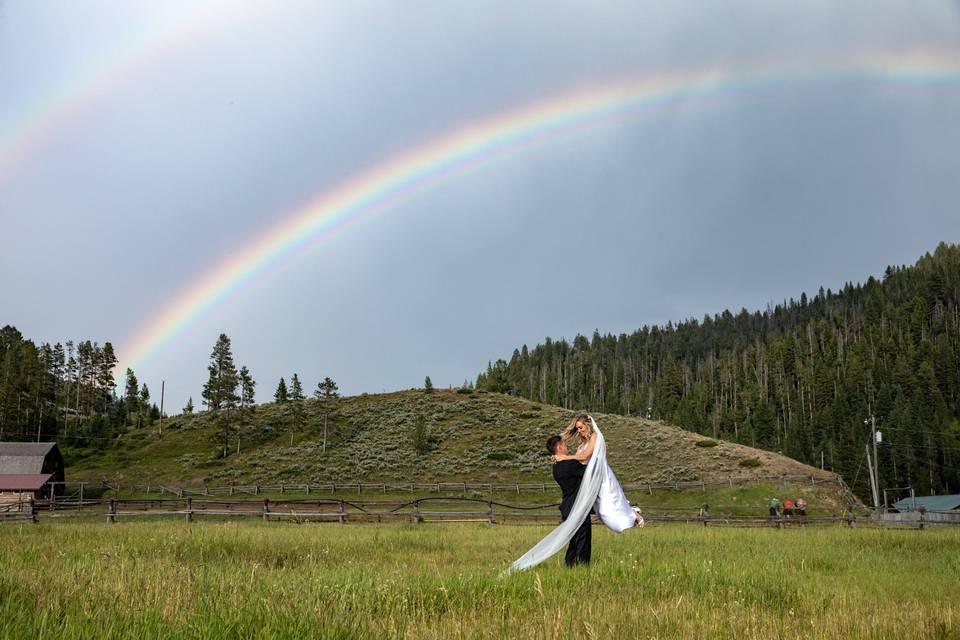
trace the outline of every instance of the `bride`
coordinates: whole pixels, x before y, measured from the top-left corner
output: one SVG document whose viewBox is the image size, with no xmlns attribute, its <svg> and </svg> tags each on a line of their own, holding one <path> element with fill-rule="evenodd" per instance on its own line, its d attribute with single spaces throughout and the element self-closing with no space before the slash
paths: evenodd
<svg viewBox="0 0 960 640">
<path fill-rule="evenodd" d="M 639 508 L 630 504 L 621 486 L 609 465 L 604 462 L 603 466 L 605 470 L 596 501 L 595 510 L 601 521 L 609 528 L 618 533 L 636 525 L 643 526 L 643 520 Z M 586 465 L 594 454 L 598 439 L 602 437 L 593 418 L 583 413 L 574 418 L 562 434 L 564 442 L 571 443 L 579 436 L 580 444 L 575 455 L 554 455 L 551 460 L 555 463 L 564 460 L 576 460 Z"/>
<path fill-rule="evenodd" d="M 606 445 L 603 435 L 593 418 L 586 414 L 580 414 L 574 418 L 562 435 L 567 439 L 572 439 L 576 433 L 582 442 L 575 455 L 554 455 L 553 461 L 576 459 L 586 465 L 578 493 L 566 519 L 532 548 L 510 566 L 506 573 L 530 568 L 546 560 L 568 543 L 594 506 L 603 524 L 618 533 L 634 526 L 643 526 L 643 520 L 639 508 L 631 506 L 614 474 L 606 462 Z"/>
</svg>

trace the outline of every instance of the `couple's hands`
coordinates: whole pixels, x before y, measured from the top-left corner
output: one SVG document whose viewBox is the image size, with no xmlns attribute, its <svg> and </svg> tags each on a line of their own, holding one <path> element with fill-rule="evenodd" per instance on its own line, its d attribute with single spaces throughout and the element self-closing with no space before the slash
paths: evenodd
<svg viewBox="0 0 960 640">
<path fill-rule="evenodd" d="M 568 455 L 559 454 L 555 454 L 551 456 L 551 463 L 557 463 L 557 462 L 571 459 L 572 457 Z"/>
</svg>

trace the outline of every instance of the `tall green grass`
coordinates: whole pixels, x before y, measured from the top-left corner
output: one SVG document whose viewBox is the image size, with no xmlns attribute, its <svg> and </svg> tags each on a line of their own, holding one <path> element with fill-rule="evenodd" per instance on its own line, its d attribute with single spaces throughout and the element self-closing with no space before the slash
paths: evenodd
<svg viewBox="0 0 960 640">
<path fill-rule="evenodd" d="M 943 529 L 922 531 L 831 528 L 779 530 L 713 529 L 679 526 L 652 527 L 617 535 L 595 526 L 593 565 L 567 570 L 558 557 L 529 572 L 503 577 L 501 570 L 541 537 L 549 528 L 470 525 L 311 525 L 164 521 L 120 524 L 66 523 L 0 526 L 0 638 L 103 638 L 246 638 L 250 637 L 525 638 L 960 638 L 960 531 Z"/>
</svg>

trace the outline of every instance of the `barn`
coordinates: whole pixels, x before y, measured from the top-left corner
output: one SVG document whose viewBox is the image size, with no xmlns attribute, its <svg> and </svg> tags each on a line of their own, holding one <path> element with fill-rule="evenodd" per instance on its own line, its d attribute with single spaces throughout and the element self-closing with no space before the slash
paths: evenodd
<svg viewBox="0 0 960 640">
<path fill-rule="evenodd" d="M 0 442 L 0 500 L 17 499 L 31 495 L 35 498 L 50 496 L 51 487 L 56 494 L 63 494 L 64 470 L 64 461 L 56 443 Z"/>
</svg>

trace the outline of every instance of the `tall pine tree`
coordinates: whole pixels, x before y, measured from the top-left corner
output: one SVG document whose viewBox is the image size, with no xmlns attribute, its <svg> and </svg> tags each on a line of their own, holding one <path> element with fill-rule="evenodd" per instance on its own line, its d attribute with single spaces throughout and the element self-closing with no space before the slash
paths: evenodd
<svg viewBox="0 0 960 640">
<path fill-rule="evenodd" d="M 239 377 L 234 364 L 230 340 L 225 333 L 220 335 L 212 350 L 208 367 L 209 378 L 203 389 L 203 397 L 209 409 L 214 412 L 219 412 L 218 418 L 223 445 L 223 457 L 228 456 L 229 438 L 231 430 L 231 419 L 230 410 L 236 408 L 240 398 L 237 392 Z"/>
</svg>

